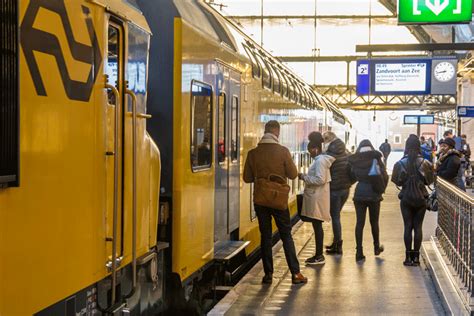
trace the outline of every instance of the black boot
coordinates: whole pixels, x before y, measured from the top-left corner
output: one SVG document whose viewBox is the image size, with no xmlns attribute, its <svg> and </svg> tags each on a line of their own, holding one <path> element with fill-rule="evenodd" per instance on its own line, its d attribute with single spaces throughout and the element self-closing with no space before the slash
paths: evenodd
<svg viewBox="0 0 474 316">
<path fill-rule="evenodd" d="M 356 262 L 359 262 L 365 260 L 366 257 L 365 256 L 363 253 L 363 252 L 362 248 L 357 248 L 356 255 Z"/>
<path fill-rule="evenodd" d="M 420 252 L 418 251 L 412 251 L 411 253 L 412 265 L 415 266 L 419 266 L 420 264 L 419 255 L 420 257 Z"/>
<path fill-rule="evenodd" d="M 332 244 L 328 245 L 325 245 L 325 249 L 330 249 L 334 247 L 335 246 L 335 242 L 333 240 Z"/>
<path fill-rule="evenodd" d="M 377 256 L 381 254 L 384 250 L 384 246 L 382 245 L 374 245 L 374 252 L 375 256 Z"/>
<path fill-rule="evenodd" d="M 341 241 L 336 242 L 334 243 L 332 248 L 326 249 L 326 253 L 329 254 L 335 254 L 342 255 L 343 253 L 342 247 L 343 243 L 342 239 Z"/>
<path fill-rule="evenodd" d="M 406 251 L 406 257 L 404 263 L 403 261 L 403 265 L 408 266 L 413 266 L 412 255 L 412 251 Z"/>
</svg>

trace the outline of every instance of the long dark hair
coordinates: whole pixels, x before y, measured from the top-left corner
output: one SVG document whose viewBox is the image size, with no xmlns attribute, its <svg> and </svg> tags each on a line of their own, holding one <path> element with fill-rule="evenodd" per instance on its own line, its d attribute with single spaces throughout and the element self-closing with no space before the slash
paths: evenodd
<svg viewBox="0 0 474 316">
<path fill-rule="evenodd" d="M 421 144 L 417 136 L 413 134 L 411 134 L 406 141 L 405 149 L 404 154 L 407 158 L 408 162 L 408 173 L 412 174 L 416 172 L 417 169 L 416 164 L 417 159 L 421 154 Z"/>
</svg>

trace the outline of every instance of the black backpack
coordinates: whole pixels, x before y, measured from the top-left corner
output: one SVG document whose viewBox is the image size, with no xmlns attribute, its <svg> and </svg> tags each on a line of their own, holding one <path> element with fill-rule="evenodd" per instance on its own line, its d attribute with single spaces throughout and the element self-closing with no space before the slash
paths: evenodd
<svg viewBox="0 0 474 316">
<path fill-rule="evenodd" d="M 410 172 L 407 163 L 401 163 L 407 174 L 408 178 L 405 182 L 402 189 L 401 196 L 401 201 L 405 204 L 411 207 L 416 208 L 426 207 L 427 199 L 427 193 L 424 181 L 422 176 L 418 170 L 419 166 L 415 168 L 414 172 Z"/>
</svg>

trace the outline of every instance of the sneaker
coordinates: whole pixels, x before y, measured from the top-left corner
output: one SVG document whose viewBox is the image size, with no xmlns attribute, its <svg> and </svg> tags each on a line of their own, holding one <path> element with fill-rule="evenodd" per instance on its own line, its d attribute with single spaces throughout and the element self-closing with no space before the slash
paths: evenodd
<svg viewBox="0 0 474 316">
<path fill-rule="evenodd" d="M 266 273 L 262 279 L 262 283 L 265 284 L 271 284 L 273 280 L 272 274 L 271 273 L 267 273 L 267 275 Z"/>
<path fill-rule="evenodd" d="M 301 274 L 302 273 L 298 273 L 292 276 L 292 283 L 295 284 L 300 284 L 307 283 L 308 279 Z"/>
<path fill-rule="evenodd" d="M 307 259 L 306 259 L 305 263 L 309 265 L 320 265 L 325 264 L 325 257 L 322 255 L 318 256 L 314 256 Z"/>
</svg>

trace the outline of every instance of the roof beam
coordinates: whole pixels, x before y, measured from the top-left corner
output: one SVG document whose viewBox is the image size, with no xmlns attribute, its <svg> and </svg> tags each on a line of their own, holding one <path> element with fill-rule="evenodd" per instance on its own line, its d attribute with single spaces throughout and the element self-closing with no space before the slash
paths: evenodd
<svg viewBox="0 0 474 316">
<path fill-rule="evenodd" d="M 365 56 L 352 55 L 348 56 L 280 56 L 276 58 L 283 62 L 349 62 L 356 61 L 360 59 L 366 59 L 369 57 Z M 378 58 L 392 58 L 415 57 L 421 57 L 418 53 L 417 55 L 382 55 L 372 56 L 373 59 Z"/>
<path fill-rule="evenodd" d="M 236 16 L 226 16 L 229 18 L 239 20 L 262 20 L 260 19 L 269 20 L 278 20 L 299 19 L 303 20 L 305 19 L 309 20 L 320 19 L 370 19 L 368 18 L 377 19 L 394 19 L 397 17 L 394 15 L 371 15 L 373 16 L 367 15 L 262 15 L 238 15 Z"/>
<path fill-rule="evenodd" d="M 414 44 L 393 44 L 371 45 L 356 45 L 356 52 L 365 52 L 369 53 L 374 52 L 384 52 L 407 51 L 431 51 L 429 52 L 438 51 L 465 51 L 474 50 L 474 43 L 471 42 L 467 43 L 436 43 Z"/>
<path fill-rule="evenodd" d="M 418 25 L 405 25 L 420 43 L 428 43 L 435 42 L 429 34 L 429 33 L 424 30 L 422 26 Z M 391 12 L 395 15 L 397 14 L 397 0 L 379 0 L 379 2 L 383 5 Z"/>
</svg>

